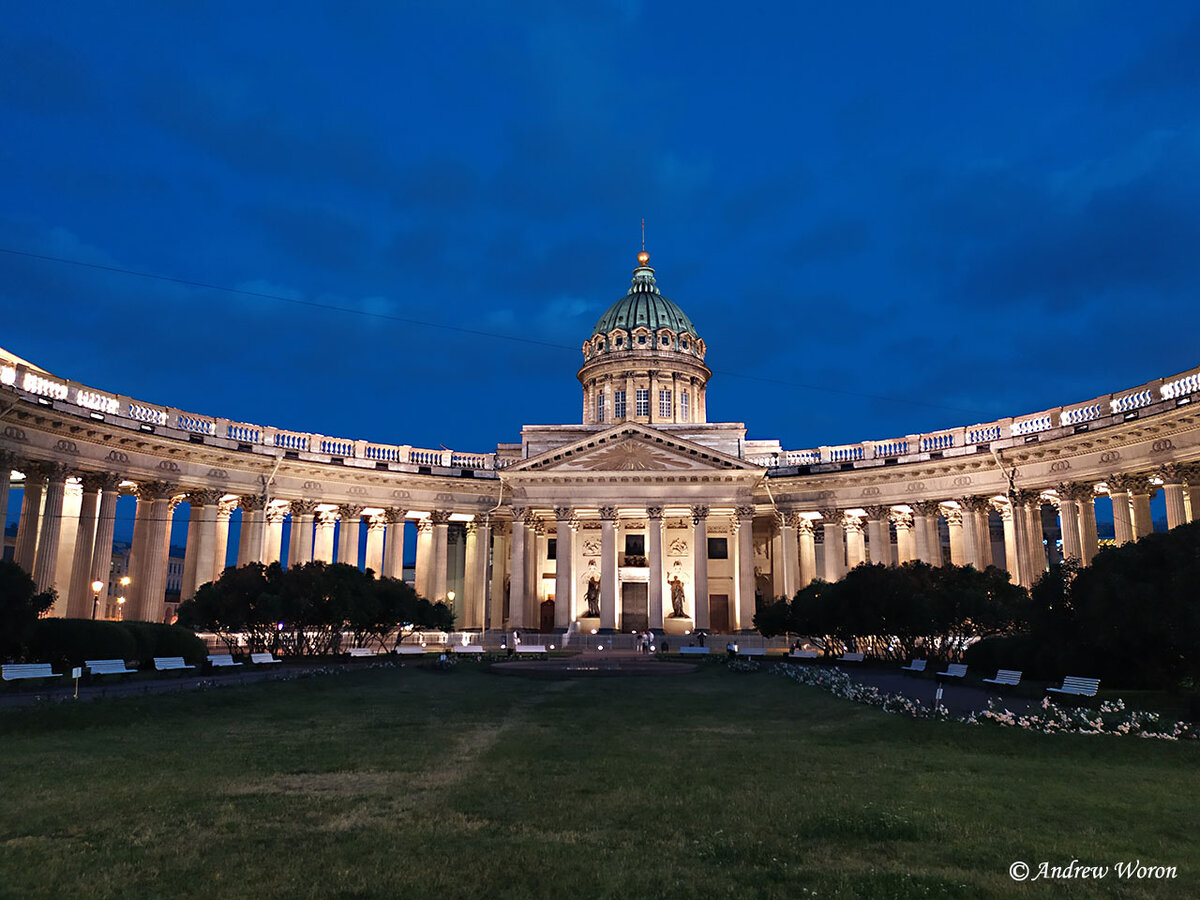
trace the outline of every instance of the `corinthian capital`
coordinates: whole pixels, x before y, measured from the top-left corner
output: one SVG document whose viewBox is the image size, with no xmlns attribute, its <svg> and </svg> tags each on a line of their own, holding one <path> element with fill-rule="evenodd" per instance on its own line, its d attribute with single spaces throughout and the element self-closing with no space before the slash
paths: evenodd
<svg viewBox="0 0 1200 900">
<path fill-rule="evenodd" d="M 940 502 L 935 500 L 920 500 L 909 504 L 916 515 L 923 516 L 937 516 L 941 510 Z"/>
<path fill-rule="evenodd" d="M 247 495 L 239 497 L 238 504 L 244 511 L 249 512 L 260 511 L 264 509 L 266 504 L 265 498 L 260 495 Z"/>
</svg>

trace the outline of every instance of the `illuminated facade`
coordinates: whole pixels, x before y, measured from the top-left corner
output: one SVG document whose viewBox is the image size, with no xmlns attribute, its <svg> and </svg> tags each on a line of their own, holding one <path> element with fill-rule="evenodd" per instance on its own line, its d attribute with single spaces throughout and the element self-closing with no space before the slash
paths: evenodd
<svg viewBox="0 0 1200 900">
<path fill-rule="evenodd" d="M 1023 585 L 1037 580 L 1057 544 L 1044 536 L 1058 529 L 1062 554 L 1088 564 L 1098 548 L 1094 498 L 1111 496 L 1117 544 L 1150 532 L 1150 497 L 1163 490 L 1169 527 L 1191 520 L 1200 473 L 1200 369 L 1096 398 L 1018 417 L 885 440 L 787 451 L 777 441 L 748 440 L 744 424 L 708 421 L 704 338 L 681 308 L 662 295 L 643 252 L 628 292 L 605 313 L 583 345 L 581 424 L 524 427 L 520 442 L 500 444 L 493 453 L 457 453 L 292 432 L 151 404 L 60 378 L 1 350 L 0 502 L 6 509 L 11 486 L 24 488 L 13 556 L 44 587 L 59 589 L 58 615 L 89 616 L 92 581 L 110 578 L 116 501 L 121 494 L 137 495 L 125 618 L 161 620 L 166 614 L 170 524 L 177 516 L 188 520 L 179 589 L 184 598 L 218 575 L 226 562 L 336 560 L 401 577 L 405 529 L 416 531 L 415 586 L 434 601 L 454 596 L 459 628 L 480 629 L 726 631 L 749 630 L 757 602 L 793 592 L 816 577 L 833 581 L 861 562 L 1002 565 Z"/>
</svg>

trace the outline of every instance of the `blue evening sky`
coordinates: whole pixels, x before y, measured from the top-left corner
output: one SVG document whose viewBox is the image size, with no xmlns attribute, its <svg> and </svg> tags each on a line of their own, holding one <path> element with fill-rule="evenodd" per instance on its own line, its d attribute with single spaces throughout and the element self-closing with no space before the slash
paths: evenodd
<svg viewBox="0 0 1200 900">
<path fill-rule="evenodd" d="M 787 449 L 888 437 L 1034 411 L 1134 385 L 1200 364 L 1200 16 L 1194 3 L 754 3 L 522 2 L 342 3 L 156 3 L 8 3 L 0 43 L 0 249 L 0 277 L 0 345 L 60 375 L 150 401 L 229 418 L 353 438 L 487 452 L 529 423 L 579 422 L 581 344 L 602 312 L 627 290 L 643 219 L 660 288 L 690 315 L 710 347 L 709 419 L 746 422 L 752 438 L 779 438 Z M 31 253 L 304 301 L 255 297 L 33 258 Z"/>
</svg>

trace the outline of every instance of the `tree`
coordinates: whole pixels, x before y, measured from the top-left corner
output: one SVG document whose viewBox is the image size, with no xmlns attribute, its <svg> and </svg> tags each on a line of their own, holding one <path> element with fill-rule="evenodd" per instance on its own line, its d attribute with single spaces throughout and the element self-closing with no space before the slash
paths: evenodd
<svg viewBox="0 0 1200 900">
<path fill-rule="evenodd" d="M 53 606 L 57 599 L 54 589 L 39 593 L 32 577 L 16 563 L 10 560 L 1 560 L 0 565 L 0 656 L 7 661 L 21 656 L 28 629 L 46 612 Z"/>
</svg>

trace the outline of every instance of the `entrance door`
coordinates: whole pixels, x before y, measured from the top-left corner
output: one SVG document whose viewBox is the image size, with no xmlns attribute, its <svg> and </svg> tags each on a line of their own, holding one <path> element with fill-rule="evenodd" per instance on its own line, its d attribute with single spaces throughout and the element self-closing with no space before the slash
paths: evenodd
<svg viewBox="0 0 1200 900">
<path fill-rule="evenodd" d="M 624 583 L 622 587 L 622 612 L 620 630 L 626 633 L 631 631 L 644 632 L 648 627 L 648 583 Z"/>
<path fill-rule="evenodd" d="M 710 630 L 715 633 L 729 633 L 729 599 L 727 594 L 711 594 L 709 598 L 710 620 Z"/>
<path fill-rule="evenodd" d="M 539 629 L 541 633 L 553 633 L 555 626 L 555 600 L 549 599 L 540 604 L 540 625 Z"/>
</svg>

